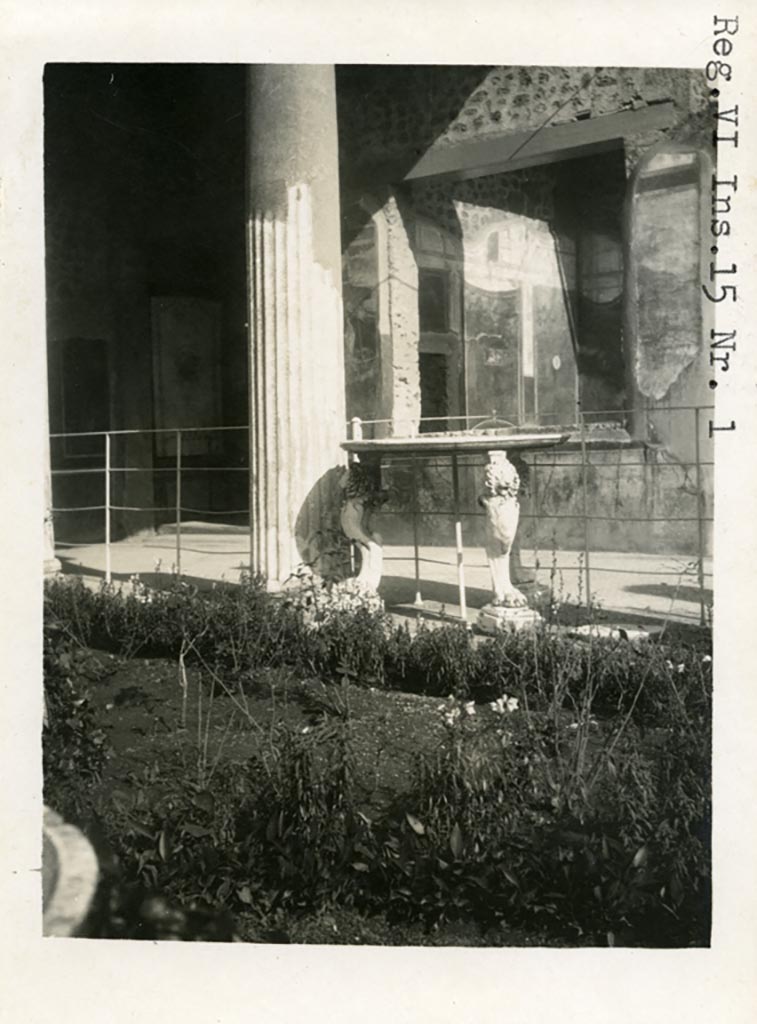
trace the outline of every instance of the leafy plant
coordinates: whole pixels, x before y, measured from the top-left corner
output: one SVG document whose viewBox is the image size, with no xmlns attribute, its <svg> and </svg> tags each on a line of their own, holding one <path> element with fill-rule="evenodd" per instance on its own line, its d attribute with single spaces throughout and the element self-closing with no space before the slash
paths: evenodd
<svg viewBox="0 0 757 1024">
<path fill-rule="evenodd" d="M 203 594 L 177 580 L 159 592 L 139 584 L 92 593 L 78 583 L 47 586 L 45 794 L 64 815 L 94 807 L 125 871 L 125 885 L 158 892 L 182 908 L 221 907 L 253 917 L 264 934 L 284 915 L 344 906 L 434 928 L 444 921 L 475 920 L 482 928 L 521 925 L 584 943 L 706 944 L 709 926 L 711 657 L 706 646 L 666 639 L 634 645 L 627 640 L 569 636 L 555 627 L 476 640 L 459 625 L 397 629 L 378 607 L 342 607 L 335 598 L 314 608 L 267 594 L 260 580 L 248 579 L 239 587 L 218 587 Z M 88 699 L 88 684 L 98 676 L 87 645 L 99 643 L 132 657 L 149 652 L 173 657 L 185 699 L 179 718 L 186 728 L 188 701 L 196 701 L 190 750 L 158 760 L 104 801 L 97 796 L 107 748 Z M 349 694 L 358 685 L 446 697 L 437 709 L 445 738 L 436 750 L 418 758 L 411 784 L 389 808 L 364 807 L 365 792 L 357 785 L 355 731 Z M 248 696 L 274 668 L 300 681 L 297 699 L 313 717 L 306 727 L 276 721 L 264 731 L 251 713 Z M 234 708 L 234 718 L 258 735 L 258 754 L 242 766 L 223 759 L 225 738 L 211 744 L 214 703 L 220 694 Z"/>
<path fill-rule="evenodd" d="M 98 724 L 90 699 L 88 679 L 99 678 L 104 671 L 88 651 L 76 645 L 67 634 L 58 629 L 50 629 L 45 633 L 43 670 L 44 688 L 43 765 L 45 802 L 66 818 L 77 820 L 87 805 L 89 792 L 99 783 L 110 752 L 105 732 Z"/>
</svg>

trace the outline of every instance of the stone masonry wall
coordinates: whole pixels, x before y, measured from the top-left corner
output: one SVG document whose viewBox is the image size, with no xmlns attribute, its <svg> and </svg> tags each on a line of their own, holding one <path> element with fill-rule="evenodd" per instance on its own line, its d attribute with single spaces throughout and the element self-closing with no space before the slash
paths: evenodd
<svg viewBox="0 0 757 1024">
<path fill-rule="evenodd" d="M 489 138 L 566 123 L 585 117 L 596 117 L 672 100 L 678 117 L 673 128 L 641 135 L 626 146 L 630 169 L 649 146 L 666 137 L 682 141 L 695 135 L 702 137 L 709 118 L 707 86 L 703 73 L 686 69 L 637 68 L 523 67 L 407 67 L 390 71 L 369 67 L 338 68 L 340 141 L 347 179 L 371 177 L 371 166 L 378 177 L 391 159 L 396 167 L 413 165 L 432 143 L 444 148 L 475 139 Z"/>
</svg>

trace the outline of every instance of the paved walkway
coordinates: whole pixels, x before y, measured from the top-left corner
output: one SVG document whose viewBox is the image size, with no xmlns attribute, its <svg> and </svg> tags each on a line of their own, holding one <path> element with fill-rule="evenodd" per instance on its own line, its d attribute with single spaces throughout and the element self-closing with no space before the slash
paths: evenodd
<svg viewBox="0 0 757 1024">
<path fill-rule="evenodd" d="M 702 595 L 707 618 L 712 600 L 712 563 L 705 561 L 705 590 L 701 595 L 695 566 L 685 556 L 611 552 L 599 552 L 590 554 L 591 589 L 595 602 L 611 619 L 653 623 L 666 619 L 694 624 L 700 623 Z M 248 534 L 244 528 L 184 524 L 181 540 L 181 571 L 184 576 L 201 584 L 216 580 L 235 582 L 249 563 Z M 111 578 L 121 581 L 136 573 L 146 582 L 158 582 L 160 576 L 171 572 L 177 561 L 175 534 L 155 533 L 111 544 Z M 420 595 L 428 614 L 460 615 L 455 549 L 449 547 L 420 547 Z M 381 593 L 389 609 L 398 614 L 417 615 L 414 554 L 411 546 L 386 546 Z M 567 604 L 578 604 L 586 600 L 586 575 L 582 568 L 583 555 L 573 551 L 560 552 L 555 567 L 551 555 L 539 554 L 542 562 L 534 572 L 539 583 L 552 587 L 557 599 Z M 105 577 L 106 553 L 104 544 L 61 547 L 56 551 L 65 573 L 75 573 L 93 581 Z M 468 619 L 473 620 L 478 609 L 486 603 L 490 594 L 489 571 L 482 549 L 470 548 L 465 550 L 465 578 Z M 534 570 L 535 558 L 533 551 L 522 552 L 523 566 Z"/>
</svg>

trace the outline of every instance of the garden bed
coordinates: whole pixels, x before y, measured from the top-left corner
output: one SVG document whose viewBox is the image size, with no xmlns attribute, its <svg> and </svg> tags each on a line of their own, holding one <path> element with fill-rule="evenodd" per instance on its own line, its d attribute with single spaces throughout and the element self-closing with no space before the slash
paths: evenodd
<svg viewBox="0 0 757 1024">
<path fill-rule="evenodd" d="M 99 847 L 105 877 L 113 880 L 97 926 L 101 935 L 396 944 L 525 945 L 563 944 L 706 945 L 709 940 L 709 872 L 711 660 L 706 637 L 662 639 L 636 646 L 622 639 L 570 638 L 553 629 L 474 642 L 462 627 L 447 625 L 413 634 L 392 624 L 377 609 L 343 608 L 325 593 L 311 593 L 298 603 L 273 601 L 254 580 L 242 587 L 200 595 L 178 582 L 163 594 L 137 586 L 93 592 L 61 580 L 46 589 L 46 679 L 45 782 L 47 803 L 85 827 Z"/>
</svg>

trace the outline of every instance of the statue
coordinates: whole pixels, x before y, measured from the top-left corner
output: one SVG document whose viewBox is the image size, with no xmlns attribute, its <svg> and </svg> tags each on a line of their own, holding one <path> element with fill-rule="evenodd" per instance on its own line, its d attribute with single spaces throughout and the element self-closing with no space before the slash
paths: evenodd
<svg viewBox="0 0 757 1024">
<path fill-rule="evenodd" d="M 517 531 L 520 511 L 519 500 L 521 482 L 518 472 L 505 451 L 488 451 L 488 463 L 485 474 L 485 491 L 479 498 L 479 503 L 486 513 L 485 530 L 485 546 L 492 579 L 493 599 L 479 613 L 478 626 L 489 633 L 498 628 L 522 628 L 542 621 L 539 613 L 528 607 L 528 598 L 512 583 L 510 559 Z"/>
<path fill-rule="evenodd" d="M 488 454 L 489 460 L 485 474 L 485 493 L 479 497 L 479 505 L 486 510 L 485 545 L 492 579 L 494 594 L 493 606 L 522 607 L 527 604 L 526 596 L 513 585 L 510 574 L 510 554 L 518 528 L 520 479 L 517 470 L 504 451 L 493 451 Z"/>
</svg>

